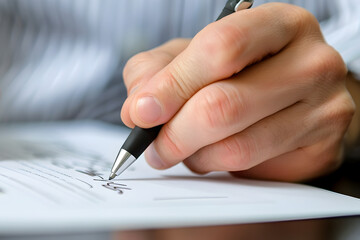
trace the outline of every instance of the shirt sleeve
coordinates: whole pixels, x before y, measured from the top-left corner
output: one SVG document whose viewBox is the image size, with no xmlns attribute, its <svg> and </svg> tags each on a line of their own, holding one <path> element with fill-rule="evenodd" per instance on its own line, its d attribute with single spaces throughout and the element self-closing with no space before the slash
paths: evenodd
<svg viewBox="0 0 360 240">
<path fill-rule="evenodd" d="M 360 10 L 360 2 L 357 0 L 335 0 L 333 1 L 329 1 L 329 4 L 333 4 L 333 6 L 330 6 L 330 17 L 324 21 L 320 22 L 321 27 L 325 38 L 327 42 L 337 50 L 342 56 L 350 71 L 354 74 L 356 78 L 360 80 Z"/>
</svg>

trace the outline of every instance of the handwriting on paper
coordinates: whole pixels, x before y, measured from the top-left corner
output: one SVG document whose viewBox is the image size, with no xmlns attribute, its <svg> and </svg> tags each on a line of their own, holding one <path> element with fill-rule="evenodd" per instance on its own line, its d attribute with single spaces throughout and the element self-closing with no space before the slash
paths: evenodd
<svg viewBox="0 0 360 240">
<path fill-rule="evenodd" d="M 127 191 L 132 190 L 125 184 L 119 183 L 114 180 L 111 181 L 106 179 L 102 176 L 102 172 L 110 170 L 109 164 L 98 154 L 91 151 L 80 150 L 66 143 L 58 141 L 56 142 L 37 142 L 17 140 L 18 141 L 8 141 L 2 144 L 0 159 L 5 160 L 15 161 L 20 158 L 27 159 L 31 157 L 35 159 L 42 159 L 47 161 L 55 167 L 84 174 L 92 178 L 86 181 L 76 178 L 75 180 L 79 181 L 87 185 L 89 188 L 93 188 L 94 183 L 90 181 L 99 182 L 103 188 L 114 192 L 118 194 L 123 194 Z M 54 177 L 57 181 L 61 180 L 69 183 L 69 179 L 66 180 L 56 175 L 60 174 L 50 167 L 46 169 L 39 164 L 29 163 L 31 162 L 21 161 L 17 171 L 19 173 L 41 177 L 46 180 L 54 182 Z"/>
</svg>

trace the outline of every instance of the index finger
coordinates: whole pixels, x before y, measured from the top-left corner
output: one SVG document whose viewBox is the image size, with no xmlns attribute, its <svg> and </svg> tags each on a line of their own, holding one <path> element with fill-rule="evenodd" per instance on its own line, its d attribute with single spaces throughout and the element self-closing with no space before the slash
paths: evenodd
<svg viewBox="0 0 360 240">
<path fill-rule="evenodd" d="M 182 51 L 186 48 L 190 40 L 186 39 L 173 39 L 169 41 L 156 48 L 143 52 L 137 54 L 128 60 L 124 68 L 123 73 L 123 79 L 129 94 L 141 81 L 147 81 L 159 71 L 167 65 Z"/>
</svg>

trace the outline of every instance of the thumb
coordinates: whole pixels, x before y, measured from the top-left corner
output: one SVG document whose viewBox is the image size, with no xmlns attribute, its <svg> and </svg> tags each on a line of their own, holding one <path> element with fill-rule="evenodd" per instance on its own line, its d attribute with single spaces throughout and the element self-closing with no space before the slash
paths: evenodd
<svg viewBox="0 0 360 240">
<path fill-rule="evenodd" d="M 123 73 L 123 79 L 128 92 L 128 96 L 135 92 L 137 88 L 145 84 L 158 72 L 168 65 L 175 57 L 187 47 L 190 41 L 189 39 L 173 39 L 156 48 L 138 54 L 129 59 L 124 68 Z M 131 119 L 129 115 L 129 107 L 128 101 L 122 106 L 121 116 L 122 120 L 126 125 L 130 127 L 134 127 L 134 124 Z"/>
</svg>

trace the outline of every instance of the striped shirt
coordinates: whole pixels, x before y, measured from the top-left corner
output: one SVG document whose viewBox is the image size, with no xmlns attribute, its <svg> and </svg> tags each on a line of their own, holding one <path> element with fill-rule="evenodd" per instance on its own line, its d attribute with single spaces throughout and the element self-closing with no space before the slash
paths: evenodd
<svg viewBox="0 0 360 240">
<path fill-rule="evenodd" d="M 119 113 L 126 94 L 121 75 L 124 64 L 134 54 L 155 47 L 172 38 L 183 37 L 191 38 L 204 27 L 215 19 L 223 7 L 226 0 L 80 0 L 0 0 L 0 122 L 27 121 L 39 121 L 94 118 L 114 122 L 120 122 Z M 360 74 L 360 10 L 360 3 L 356 0 L 294 0 L 292 1 L 283 1 L 304 7 L 310 11 L 318 18 L 327 41 L 340 52 L 351 71 Z M 255 0 L 255 6 L 271 1 Z"/>
</svg>

